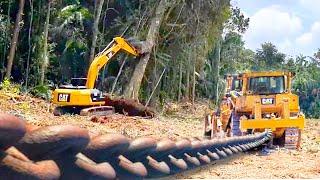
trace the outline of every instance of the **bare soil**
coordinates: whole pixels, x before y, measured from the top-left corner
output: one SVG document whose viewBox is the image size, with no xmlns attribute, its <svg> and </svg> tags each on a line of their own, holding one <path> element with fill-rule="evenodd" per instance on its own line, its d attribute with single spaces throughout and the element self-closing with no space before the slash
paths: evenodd
<svg viewBox="0 0 320 180">
<path fill-rule="evenodd" d="M 139 117 L 130 117 L 119 114 L 103 117 L 103 121 L 95 122 L 91 122 L 92 118 L 75 115 L 66 115 L 58 117 L 51 114 L 53 106 L 46 101 L 28 96 L 19 96 L 5 93 L 0 91 L 0 112 L 5 112 L 17 115 L 24 119 L 31 124 L 41 126 L 70 124 L 82 127 L 88 129 L 91 136 L 109 133 L 120 133 L 132 138 L 143 136 L 150 136 L 158 138 L 165 138 L 178 139 L 183 137 L 198 136 L 202 136 L 203 125 L 202 121 L 204 113 L 207 111 L 208 107 L 207 103 L 199 102 L 193 106 L 188 103 L 178 104 L 168 104 L 161 114 L 151 119 L 146 119 Z M 212 164 L 167 178 L 320 178 L 320 120 L 312 119 L 308 119 L 305 129 L 302 136 L 302 146 L 301 150 L 289 150 L 280 148 L 273 150 L 270 155 L 264 156 L 260 156 L 258 151 L 240 154 L 223 160 L 217 161 Z"/>
<path fill-rule="evenodd" d="M 175 176 L 175 178 L 216 178 L 225 178 L 232 179 L 239 178 L 243 179 L 252 178 L 274 179 L 285 178 L 285 179 L 292 178 L 313 178 L 320 179 L 320 120 L 309 119 L 307 122 L 307 126 L 304 131 L 302 137 L 302 150 L 291 150 L 280 148 L 271 151 L 270 155 L 264 156 L 259 156 L 260 153 L 256 151 L 236 155 L 230 158 L 215 162 L 215 164 L 206 166 Z"/>
</svg>

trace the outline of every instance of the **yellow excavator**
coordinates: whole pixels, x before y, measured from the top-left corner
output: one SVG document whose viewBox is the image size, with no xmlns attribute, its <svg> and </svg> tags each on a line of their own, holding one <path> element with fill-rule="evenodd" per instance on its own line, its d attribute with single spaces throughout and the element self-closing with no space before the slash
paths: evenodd
<svg viewBox="0 0 320 180">
<path fill-rule="evenodd" d="M 99 72 L 118 52 L 123 51 L 136 57 L 140 54 L 138 50 L 129 43 L 128 41 L 121 37 L 115 37 L 102 52 L 98 53 L 95 57 L 90 66 L 88 71 L 87 78 L 73 78 L 70 85 L 63 85 L 53 91 L 52 96 L 52 103 L 58 106 L 53 110 L 54 115 L 60 115 L 68 113 L 74 113 L 82 115 L 97 114 L 104 114 L 113 113 L 113 107 L 105 106 L 105 101 L 102 92 L 95 87 L 96 81 L 98 77 Z"/>
</svg>

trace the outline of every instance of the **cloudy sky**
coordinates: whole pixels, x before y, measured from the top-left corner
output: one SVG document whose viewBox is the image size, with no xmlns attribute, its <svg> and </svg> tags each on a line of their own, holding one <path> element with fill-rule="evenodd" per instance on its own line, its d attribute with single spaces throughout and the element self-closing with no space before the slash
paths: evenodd
<svg viewBox="0 0 320 180">
<path fill-rule="evenodd" d="M 244 35 L 244 39 L 248 48 L 255 50 L 260 47 L 261 43 L 266 42 L 270 42 L 276 45 L 280 51 L 292 56 L 302 54 L 310 56 L 314 54 L 320 46 L 320 0 L 233 0 L 232 4 L 241 8 L 246 16 L 250 17 L 249 29 L 247 31 Z"/>
</svg>

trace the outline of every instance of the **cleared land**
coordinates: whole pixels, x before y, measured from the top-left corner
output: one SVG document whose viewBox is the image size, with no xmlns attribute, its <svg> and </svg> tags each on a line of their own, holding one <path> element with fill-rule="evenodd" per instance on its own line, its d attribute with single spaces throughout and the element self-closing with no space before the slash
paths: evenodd
<svg viewBox="0 0 320 180">
<path fill-rule="evenodd" d="M 120 133 L 132 138 L 143 136 L 150 136 L 160 138 L 168 137 L 172 139 L 178 139 L 182 137 L 198 136 L 202 136 L 202 118 L 207 106 L 205 103 L 197 103 L 194 107 L 187 103 L 178 105 L 170 104 L 163 114 L 171 114 L 169 115 L 160 115 L 152 119 L 145 119 L 138 117 L 128 117 L 123 115 L 117 114 L 111 116 L 100 118 L 98 122 L 91 122 L 92 118 L 86 117 L 67 115 L 56 117 L 50 112 L 53 108 L 48 102 L 27 96 L 17 96 L 0 92 L 0 111 L 15 114 L 25 119 L 28 123 L 40 126 L 44 126 L 62 124 L 70 124 L 79 126 L 88 129 L 91 136 L 108 133 Z M 175 178 L 320 178 L 320 120 L 309 119 L 302 136 L 302 149 L 298 151 L 291 151 L 284 149 L 274 149 L 269 156 L 259 156 L 257 152 L 253 152 L 237 155 L 227 159 L 215 162 L 216 163 L 173 176 Z"/>
</svg>

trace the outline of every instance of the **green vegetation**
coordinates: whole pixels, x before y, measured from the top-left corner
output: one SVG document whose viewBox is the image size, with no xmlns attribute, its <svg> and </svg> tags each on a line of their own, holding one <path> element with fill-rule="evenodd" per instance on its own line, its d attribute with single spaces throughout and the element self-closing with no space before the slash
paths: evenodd
<svg viewBox="0 0 320 180">
<path fill-rule="evenodd" d="M 121 55 L 108 64 L 99 77 L 98 88 L 110 93 L 114 80 L 118 73 L 122 63 L 126 62 L 113 92 L 118 95 L 130 94 L 127 90 L 138 83 L 138 97 L 141 102 L 146 102 L 156 86 L 159 79 L 160 83 L 154 92 L 149 104 L 153 106 L 161 105 L 169 101 L 175 101 L 203 99 L 212 99 L 217 101 L 223 93 L 220 89 L 224 89 L 223 76 L 227 73 L 235 73 L 250 70 L 289 70 L 295 72 L 294 90 L 299 94 L 303 111 L 310 117 L 320 118 L 320 50 L 312 57 L 300 56 L 290 57 L 278 51 L 277 47 L 268 42 L 262 44 L 260 49 L 254 51 L 245 48 L 245 43 L 242 39 L 243 34 L 250 25 L 250 20 L 244 16 L 239 8 L 230 6 L 230 0 L 216 0 L 212 1 L 204 0 L 196 1 L 188 0 L 158 1 L 154 0 L 144 1 L 131 0 L 103 1 L 71 0 L 61 1 L 21 0 L 17 1 L 9 0 L 2 0 L 0 4 L 0 72 L 1 88 L 6 90 L 10 81 L 20 85 L 22 90 L 44 98 L 49 99 L 49 83 L 57 85 L 69 80 L 73 77 L 85 77 L 93 53 L 99 52 L 116 36 L 121 34 L 125 29 L 129 27 L 126 38 L 142 41 L 149 39 L 153 40 L 154 44 L 149 50 L 149 58 L 143 63 L 147 66 L 141 70 L 142 60 Z M 150 33 L 155 18 L 161 19 L 159 28 L 154 30 L 156 36 L 152 39 Z M 14 34 L 18 35 L 17 47 L 10 53 Z M 19 9 L 23 9 L 21 20 L 17 22 Z M 13 56 L 12 71 L 9 60 Z M 164 76 L 160 77 L 165 68 Z M 9 78 L 5 79 L 6 74 Z"/>
</svg>

